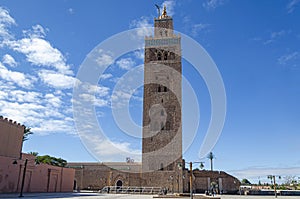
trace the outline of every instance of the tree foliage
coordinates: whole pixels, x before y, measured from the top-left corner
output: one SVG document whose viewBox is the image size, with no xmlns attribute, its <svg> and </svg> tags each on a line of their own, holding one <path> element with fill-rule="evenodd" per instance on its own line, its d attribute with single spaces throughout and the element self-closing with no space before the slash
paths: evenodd
<svg viewBox="0 0 300 199">
<path fill-rule="evenodd" d="M 37 152 L 29 152 L 29 154 L 37 157 L 39 153 Z"/>
<path fill-rule="evenodd" d="M 58 158 L 47 155 L 42 155 L 44 156 L 38 156 L 36 157 L 36 161 L 40 163 L 43 163 L 55 166 L 64 167 L 67 165 L 67 161 L 61 158 Z"/>
<path fill-rule="evenodd" d="M 285 176 L 284 179 L 284 184 L 287 185 L 292 185 L 297 184 L 297 177 L 295 176 Z"/>
<path fill-rule="evenodd" d="M 251 182 L 247 179 L 242 179 L 241 183 L 244 185 L 251 185 Z"/>
<path fill-rule="evenodd" d="M 34 133 L 32 131 L 31 133 L 31 128 L 25 126 L 24 128 L 23 137 L 23 142 L 27 140 L 28 140 L 28 136 Z"/>
</svg>

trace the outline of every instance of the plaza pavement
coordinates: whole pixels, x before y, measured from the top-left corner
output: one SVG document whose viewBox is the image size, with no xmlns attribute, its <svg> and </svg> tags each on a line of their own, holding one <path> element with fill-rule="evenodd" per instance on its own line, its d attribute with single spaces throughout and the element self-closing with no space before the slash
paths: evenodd
<svg viewBox="0 0 300 199">
<path fill-rule="evenodd" d="M 152 199 L 154 195 L 149 195 L 127 194 L 110 194 L 90 193 L 25 193 L 23 198 L 26 199 L 120 199 Z M 220 196 L 216 196 L 222 199 L 275 199 L 275 197 L 273 196 L 247 196 L 241 195 L 243 196 L 235 195 L 222 195 Z M 19 194 L 0 194 L 0 198 L 3 199 L 19 199 Z M 300 197 L 298 196 L 278 196 L 278 199 L 300 199 Z M 181 198 L 184 199 L 188 199 L 186 198 Z"/>
</svg>

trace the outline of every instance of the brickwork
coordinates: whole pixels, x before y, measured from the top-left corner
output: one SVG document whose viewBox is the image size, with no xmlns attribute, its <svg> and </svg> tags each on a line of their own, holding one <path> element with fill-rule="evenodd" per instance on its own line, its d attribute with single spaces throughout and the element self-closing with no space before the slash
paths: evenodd
<svg viewBox="0 0 300 199">
<path fill-rule="evenodd" d="M 142 164 L 136 163 L 69 163 L 68 166 L 76 169 L 75 179 L 78 187 L 82 189 L 88 189 L 99 190 L 106 186 L 117 186 L 117 182 L 125 186 L 135 186 L 158 187 L 166 188 L 170 192 L 189 192 L 190 174 L 184 167 L 185 164 L 182 158 L 182 68 L 181 57 L 181 38 L 173 33 L 173 21 L 172 17 L 168 16 L 164 7 L 164 11 L 161 16 L 154 20 L 154 36 L 146 37 L 145 42 L 144 75 L 143 118 L 142 153 Z M 223 172 L 194 171 L 193 180 L 193 186 L 195 191 L 202 192 L 209 189 L 211 182 L 216 181 L 225 192 L 229 192 L 234 191 L 239 184 L 239 181 L 233 177 Z"/>
<path fill-rule="evenodd" d="M 197 171 L 197 170 L 193 172 L 195 178 L 194 183 L 195 188 L 196 192 L 204 193 L 206 190 L 210 190 L 211 184 L 213 182 L 215 182 L 218 186 L 218 191 L 223 191 L 223 193 L 235 193 L 239 190 L 240 182 L 238 179 L 222 171 L 205 171 L 207 170 L 201 171 Z"/>
<path fill-rule="evenodd" d="M 119 180 L 122 182 L 122 186 L 142 186 L 142 180 L 140 172 L 141 168 L 141 163 L 125 163 L 115 162 L 113 163 L 68 163 L 68 167 L 75 169 L 75 175 L 76 187 L 79 189 L 84 189 L 99 190 L 106 186 L 115 186 Z"/>
<path fill-rule="evenodd" d="M 181 74 L 182 70 L 181 63 L 181 51 L 180 36 L 174 35 L 173 30 L 173 18 L 167 15 L 165 8 L 163 13 L 159 18 L 154 20 L 154 37 L 147 37 L 145 40 L 144 80 L 143 113 L 143 129 L 142 152 L 142 166 L 144 186 L 156 186 L 165 187 L 171 191 L 182 192 L 182 171 L 177 165 L 182 162 L 182 141 L 181 94 Z"/>
</svg>

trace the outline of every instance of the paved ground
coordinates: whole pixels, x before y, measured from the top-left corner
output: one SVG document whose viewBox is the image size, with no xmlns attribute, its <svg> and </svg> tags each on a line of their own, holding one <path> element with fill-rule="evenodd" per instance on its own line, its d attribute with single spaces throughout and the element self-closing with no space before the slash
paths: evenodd
<svg viewBox="0 0 300 199">
<path fill-rule="evenodd" d="M 87 193 L 27 193 L 24 194 L 24 199 L 120 199 L 148 199 L 153 198 L 153 195 L 138 195 L 116 194 L 109 194 Z M 227 195 L 223 195 L 222 194 L 221 199 L 273 199 L 276 197 L 272 196 L 251 196 Z M 19 198 L 17 194 L 0 194 L 0 198 L 3 199 L 15 199 Z M 300 196 L 278 196 L 278 199 L 300 199 Z"/>
</svg>

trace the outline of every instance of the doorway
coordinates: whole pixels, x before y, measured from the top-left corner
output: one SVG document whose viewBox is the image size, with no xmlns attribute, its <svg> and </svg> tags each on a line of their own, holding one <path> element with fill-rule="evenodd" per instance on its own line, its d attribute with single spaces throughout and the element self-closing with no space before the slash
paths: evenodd
<svg viewBox="0 0 300 199">
<path fill-rule="evenodd" d="M 117 189 L 122 187 L 122 183 L 123 184 L 121 180 L 118 180 L 116 184 L 117 188 Z"/>
</svg>

